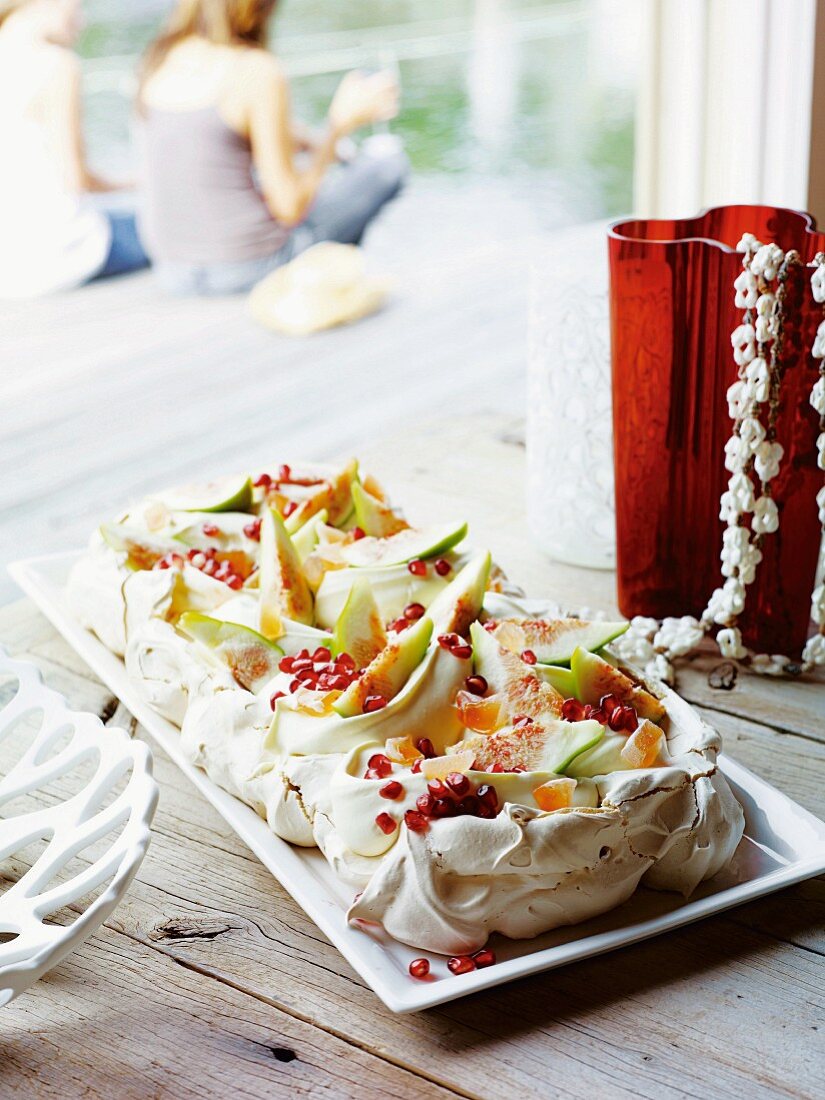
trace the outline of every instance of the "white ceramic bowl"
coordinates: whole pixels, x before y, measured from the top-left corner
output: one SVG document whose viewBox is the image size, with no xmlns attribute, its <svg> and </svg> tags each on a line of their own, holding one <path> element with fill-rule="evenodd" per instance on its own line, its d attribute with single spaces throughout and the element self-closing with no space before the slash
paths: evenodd
<svg viewBox="0 0 825 1100">
<path fill-rule="evenodd" d="M 15 685 L 14 694 L 0 712 L 0 748 L 7 757 L 17 742 L 25 749 L 0 779 L 0 1007 L 28 988 L 108 918 L 127 889 L 146 852 L 158 794 L 148 748 L 121 729 L 105 727 L 96 715 L 70 711 L 61 695 L 45 687 L 35 666 L 11 659 L 0 648 L 0 687 Z M 32 844 L 41 846 L 32 862 Z"/>
</svg>

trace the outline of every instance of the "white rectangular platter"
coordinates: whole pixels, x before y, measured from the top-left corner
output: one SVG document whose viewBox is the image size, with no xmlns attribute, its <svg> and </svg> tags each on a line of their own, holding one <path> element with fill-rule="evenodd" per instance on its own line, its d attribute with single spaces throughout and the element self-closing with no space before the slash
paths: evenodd
<svg viewBox="0 0 825 1100">
<path fill-rule="evenodd" d="M 144 701 L 126 674 L 123 663 L 72 618 L 63 595 L 69 570 L 80 554 L 71 552 L 18 561 L 9 567 L 11 575 L 100 679 L 119 697 L 152 737 L 205 796 L 391 1010 L 401 1012 L 421 1010 L 509 981 L 634 943 L 780 889 L 825 871 L 825 825 L 783 794 L 728 757 L 720 756 L 721 767 L 746 814 L 745 835 L 730 867 L 688 899 L 641 888 L 628 902 L 602 917 L 527 941 L 512 941 L 494 936 L 497 965 L 460 976 L 449 975 L 444 960 L 430 955 L 436 979 L 417 982 L 406 971 L 410 960 L 423 954 L 378 933 L 348 926 L 344 917 L 352 891 L 342 886 L 318 851 L 293 847 L 275 836 L 251 809 L 219 788 L 181 755 L 178 728 L 156 714 Z"/>
</svg>

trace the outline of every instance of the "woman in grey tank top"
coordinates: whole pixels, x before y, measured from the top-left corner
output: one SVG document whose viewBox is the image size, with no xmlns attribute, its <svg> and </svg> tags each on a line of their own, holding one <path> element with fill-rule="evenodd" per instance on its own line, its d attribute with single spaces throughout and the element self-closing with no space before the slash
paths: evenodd
<svg viewBox="0 0 825 1100">
<path fill-rule="evenodd" d="M 180 0 L 166 30 L 149 48 L 143 64 L 139 97 L 144 203 L 141 231 L 162 285 L 176 293 L 216 294 L 247 290 L 269 272 L 321 239 L 356 244 L 377 212 L 402 186 L 409 166 L 395 140 L 368 139 L 362 152 L 347 164 L 334 165 L 340 140 L 361 127 L 396 115 L 399 89 L 391 75 L 350 73 L 341 83 L 330 105 L 324 137 L 307 151 L 308 166 L 298 167 L 295 155 L 299 147 L 289 107 L 288 85 L 277 61 L 265 48 L 267 26 L 276 0 Z"/>
</svg>

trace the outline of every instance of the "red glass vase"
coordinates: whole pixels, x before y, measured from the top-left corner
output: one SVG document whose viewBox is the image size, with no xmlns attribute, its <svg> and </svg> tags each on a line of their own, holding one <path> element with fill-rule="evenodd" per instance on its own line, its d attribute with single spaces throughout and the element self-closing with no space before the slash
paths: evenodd
<svg viewBox="0 0 825 1100">
<path fill-rule="evenodd" d="M 625 615 L 673 616 L 702 613 L 714 588 L 721 584 L 720 557 L 723 527 L 718 504 L 731 474 L 724 468 L 724 446 L 732 431 L 725 392 L 737 377 L 730 337 L 743 312 L 734 306 L 734 283 L 743 262 L 735 247 L 745 231 L 787 250 L 797 249 L 804 264 L 825 248 L 825 238 L 809 215 L 790 210 L 756 206 L 725 206 L 682 220 L 631 220 L 614 223 L 608 232 L 618 581 L 619 606 Z M 820 535 L 815 496 L 822 482 L 815 458 L 818 418 L 808 399 L 818 371 L 810 351 L 823 310 L 810 295 L 810 269 L 792 267 L 787 290 L 783 380 L 776 434 L 785 451 L 779 476 L 771 482 L 780 517 L 779 530 L 763 538 L 763 560 L 748 591 L 746 610 L 740 621 L 746 643 L 756 650 L 798 656 L 806 640 Z"/>
</svg>

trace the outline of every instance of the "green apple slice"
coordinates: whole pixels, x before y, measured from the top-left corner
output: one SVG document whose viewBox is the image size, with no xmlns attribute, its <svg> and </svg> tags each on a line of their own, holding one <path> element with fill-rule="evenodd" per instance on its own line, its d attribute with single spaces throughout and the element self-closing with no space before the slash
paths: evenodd
<svg viewBox="0 0 825 1100">
<path fill-rule="evenodd" d="M 382 622 L 389 622 L 398 618 L 408 604 L 416 602 L 428 607 L 437 596 L 449 583 L 430 568 L 423 577 L 410 573 L 405 563 L 397 566 L 356 569 L 350 568 L 330 570 L 325 573 L 315 596 L 315 614 L 317 624 L 326 629 L 333 629 L 347 599 L 352 586 L 359 576 L 368 580 L 379 608 Z"/>
<path fill-rule="evenodd" d="M 572 618 L 553 620 L 524 619 L 506 620 L 515 622 L 524 633 L 525 647 L 533 651 L 541 664 L 568 664 L 574 651 L 578 647 L 590 651 L 597 650 L 625 632 L 630 624 L 626 621 L 617 622 L 587 621 Z"/>
<path fill-rule="evenodd" d="M 358 481 L 352 484 L 352 498 L 354 506 L 356 524 L 369 536 L 382 538 L 391 536 L 403 530 L 409 529 L 410 525 L 390 507 L 371 494 Z"/>
<path fill-rule="evenodd" d="M 267 638 L 277 638 L 283 631 L 282 616 L 310 625 L 313 617 L 313 604 L 311 592 L 303 572 L 301 562 L 281 517 L 277 511 L 268 508 L 263 512 L 260 534 L 259 596 L 260 601 L 259 616 L 260 631 Z"/>
<path fill-rule="evenodd" d="M 388 702 L 398 694 L 426 654 L 433 628 L 432 620 L 425 616 L 398 636 L 383 649 L 358 678 L 333 705 L 338 714 L 345 718 L 361 715 L 367 698 L 371 696 L 380 696 Z"/>
<path fill-rule="evenodd" d="M 194 611 L 187 611 L 178 619 L 178 627 L 182 632 L 208 650 L 230 669 L 235 679 L 241 686 L 254 693 L 259 690 L 276 675 L 283 651 L 280 647 L 250 628 L 234 623 L 216 619 Z"/>
<path fill-rule="evenodd" d="M 576 682 L 575 677 L 569 668 L 553 665 L 544 665 L 538 664 L 533 667 L 540 679 L 551 686 L 565 698 L 574 698 L 576 694 Z"/>
<path fill-rule="evenodd" d="M 353 659 L 358 669 L 366 668 L 387 645 L 387 636 L 382 623 L 378 607 L 368 581 L 364 578 L 358 578 L 351 588 L 349 595 L 335 627 L 332 650 L 334 655 L 347 652 Z"/>
<path fill-rule="evenodd" d="M 303 564 L 318 544 L 321 527 L 327 523 L 328 515 L 326 508 L 322 510 L 308 520 L 291 536 L 293 545 L 302 564 Z"/>
<path fill-rule="evenodd" d="M 201 485 L 190 485 L 166 491 L 158 495 L 157 499 L 172 511 L 203 512 L 213 513 L 222 512 L 247 512 L 251 510 L 253 501 L 253 489 L 251 479 L 248 475 L 239 475 L 234 477 L 226 477 Z"/>
<path fill-rule="evenodd" d="M 659 722 L 664 718 L 666 711 L 661 701 L 596 654 L 577 647 L 571 658 L 571 670 L 576 680 L 576 697 L 583 703 L 597 704 L 602 696 L 609 694 L 616 695 L 622 703 L 632 706 L 640 717 Z"/>
<path fill-rule="evenodd" d="M 386 538 L 366 537 L 353 542 L 342 549 L 342 555 L 347 564 L 354 567 L 386 566 L 406 563 L 414 559 L 423 559 L 444 553 L 460 542 L 467 534 L 467 523 L 449 524 L 421 529 L 408 528 Z"/>
<path fill-rule="evenodd" d="M 482 608 L 492 562 L 490 552 L 476 554 L 456 575 L 446 588 L 441 591 L 428 608 L 428 615 L 434 621 L 434 634 L 455 633 L 465 636 L 473 622 L 477 620 Z"/>
<path fill-rule="evenodd" d="M 616 771 L 631 770 L 631 765 L 622 757 L 621 753 L 627 742 L 627 736 L 608 732 L 604 738 L 594 746 L 579 754 L 567 767 L 568 774 L 574 777 L 592 777 L 609 774 Z"/>
</svg>

